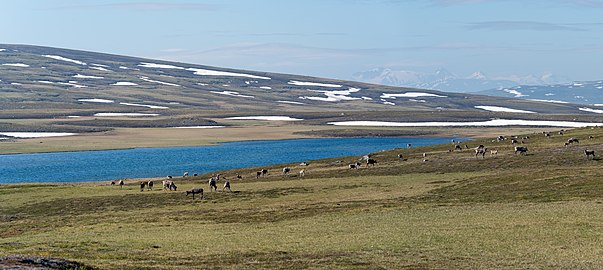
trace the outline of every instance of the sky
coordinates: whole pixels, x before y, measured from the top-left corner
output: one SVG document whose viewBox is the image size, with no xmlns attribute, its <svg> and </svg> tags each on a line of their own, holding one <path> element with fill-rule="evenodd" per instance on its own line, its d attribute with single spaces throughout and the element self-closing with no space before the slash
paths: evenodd
<svg viewBox="0 0 603 270">
<path fill-rule="evenodd" d="M 517 75 L 541 75 L 551 73 L 577 80 L 603 80 L 603 0 L 323 0 L 162 0 L 150 1 L 80 0 L 2 0 L 0 4 L 0 44 L 27 44 L 76 49 L 224 67 L 305 75 L 349 80 L 354 73 L 379 68 L 428 72 L 442 67 L 463 77 L 479 70 L 491 77 Z"/>
</svg>

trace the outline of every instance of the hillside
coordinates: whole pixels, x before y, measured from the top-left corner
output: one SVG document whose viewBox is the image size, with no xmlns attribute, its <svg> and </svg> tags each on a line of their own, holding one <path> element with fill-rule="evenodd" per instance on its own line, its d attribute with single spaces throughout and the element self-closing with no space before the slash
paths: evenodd
<svg viewBox="0 0 603 270">
<path fill-rule="evenodd" d="M 3 112 L 16 111 L 48 116 L 64 116 L 67 112 L 88 115 L 101 111 L 137 112 L 141 111 L 172 115 L 175 111 L 188 109 L 203 110 L 256 111 L 334 111 L 347 110 L 352 111 L 367 110 L 460 110 L 479 111 L 475 106 L 499 106 L 550 114 L 565 114 L 584 113 L 572 105 L 549 104 L 529 101 L 518 101 L 513 99 L 413 89 L 284 74 L 229 69 L 72 50 L 44 47 L 0 44 L 0 106 Z M 8 117 L 5 112 L 0 117 Z"/>
<path fill-rule="evenodd" d="M 589 105 L 591 106 L 582 106 L 583 110 L 589 111 L 597 110 L 596 106 L 603 104 L 603 81 L 582 81 L 566 84 L 560 84 L 533 86 L 529 85 L 523 85 L 500 89 L 495 89 L 478 92 L 480 94 L 494 96 L 520 98 L 522 99 L 535 100 L 556 103 L 571 103 Z"/>
<path fill-rule="evenodd" d="M 333 136 L 402 136 L 417 135 L 482 137 L 495 131 L 483 131 L 484 127 L 503 128 L 506 132 L 512 128 L 540 128 L 548 126 L 571 127 L 603 125 L 603 120 L 598 112 L 580 110 L 581 105 L 566 103 L 561 104 L 502 97 L 433 91 L 285 74 L 230 69 L 73 50 L 34 46 L 0 44 L 0 154 L 21 153 L 205 145 L 228 141 L 285 139 Z"/>
</svg>

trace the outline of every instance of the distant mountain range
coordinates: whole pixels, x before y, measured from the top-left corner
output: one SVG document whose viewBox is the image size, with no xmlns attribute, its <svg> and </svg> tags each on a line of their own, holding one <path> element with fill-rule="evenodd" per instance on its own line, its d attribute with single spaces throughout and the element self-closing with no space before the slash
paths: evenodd
<svg viewBox="0 0 603 270">
<path fill-rule="evenodd" d="M 598 81 L 588 81 L 576 82 L 565 84 L 561 84 L 538 86 L 523 85 L 500 89 L 494 89 L 478 92 L 480 94 L 493 96 L 510 97 L 558 103 L 594 104 L 599 104 L 603 107 L 603 80 Z"/>
<path fill-rule="evenodd" d="M 478 71 L 466 77 L 461 77 L 441 68 L 432 73 L 401 70 L 395 70 L 384 68 L 377 68 L 370 70 L 356 73 L 352 76 L 352 80 L 378 84 L 436 90 L 451 92 L 463 92 L 461 93 L 484 91 L 482 90 L 508 88 L 520 85 L 544 85 L 564 83 L 570 81 L 569 79 L 549 74 L 541 76 L 520 76 L 514 75 L 503 77 L 490 78 L 483 73 Z"/>
</svg>

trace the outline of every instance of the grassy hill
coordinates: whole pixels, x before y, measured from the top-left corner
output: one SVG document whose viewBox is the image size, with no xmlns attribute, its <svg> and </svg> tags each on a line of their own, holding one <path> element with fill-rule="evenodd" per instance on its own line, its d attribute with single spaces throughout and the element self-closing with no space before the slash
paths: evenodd
<svg viewBox="0 0 603 270">
<path fill-rule="evenodd" d="M 199 145 L 234 140 L 279 139 L 324 136 L 370 136 L 374 134 L 391 136 L 416 135 L 449 136 L 484 136 L 490 133 L 482 128 L 458 128 L 368 127 L 337 127 L 328 123 L 342 121 L 383 121 L 406 122 L 445 121 L 487 121 L 495 119 L 544 120 L 602 123 L 603 119 L 597 112 L 580 110 L 581 105 L 555 103 L 395 87 L 305 76 L 230 69 L 65 49 L 35 46 L 0 44 L 0 132 L 58 132 L 77 133 L 78 136 L 32 139 L 17 139 L 0 134 L 0 153 L 21 153 Z M 227 117 L 258 116 L 287 116 L 304 120 L 295 122 L 245 121 L 228 120 Z M 227 127 L 219 130 L 181 130 L 172 127 L 221 126 Z M 509 127 L 502 127 L 506 131 L 514 130 Z M 487 111 L 493 108 L 503 112 Z"/>
<path fill-rule="evenodd" d="M 137 180 L 128 180 L 123 189 L 108 183 L 10 185 L 0 186 L 0 255 L 15 254 L 57 257 L 74 260 L 99 269 L 286 269 L 298 268 L 335 269 L 603 269 L 601 242 L 603 238 L 603 185 L 600 158 L 587 159 L 582 152 L 589 148 L 603 154 L 603 128 L 585 128 L 567 131 L 561 136 L 553 129 L 551 138 L 537 132 L 518 136 L 529 149 L 527 156 L 514 154 L 510 139 L 496 143 L 494 137 L 464 143 L 470 148 L 481 144 L 499 151 L 497 155 L 476 158 L 472 150 L 453 151 L 452 144 L 406 149 L 397 149 L 370 154 L 379 163 L 374 167 L 349 170 L 348 166 L 362 157 L 343 157 L 308 162 L 309 167 L 294 163 L 268 167 L 269 176 L 256 179 L 255 174 L 260 168 L 246 168 L 220 172 L 232 181 L 233 192 L 206 192 L 208 175 L 175 179 L 179 192 L 161 191 L 156 182 L 155 190 L 141 192 Z M 205 200 L 188 198 L 181 192 L 194 187 L 206 188 Z M 571 137 L 580 138 L 580 143 L 564 147 L 564 142 Z M 292 168 L 292 175 L 282 175 L 281 170 L 285 165 Z M 302 168 L 307 173 L 302 177 L 296 174 Z M 235 180 L 235 174 L 242 174 L 243 180 Z"/>
<path fill-rule="evenodd" d="M 33 46 L 0 44 L 0 78 L 0 99 L 1 117 L 53 117 L 71 115 L 89 115 L 101 111 L 111 111 L 130 112 L 149 111 L 166 115 L 181 114 L 187 110 L 209 110 L 281 112 L 286 111 L 302 112 L 349 111 L 404 111 L 415 110 L 444 111 L 467 110 L 479 112 L 474 106 L 487 105 L 524 109 L 543 113 L 566 114 L 583 113 L 571 104 L 553 104 L 513 99 L 385 86 L 355 82 L 293 75 L 231 69 L 137 58 L 82 51 Z M 432 96 L 387 97 L 386 94 L 401 94 L 409 92 L 418 92 Z M 80 101 L 85 99 L 104 99 L 113 103 L 93 103 Z M 163 107 L 163 109 L 126 105 L 120 103 L 138 104 Z"/>
</svg>

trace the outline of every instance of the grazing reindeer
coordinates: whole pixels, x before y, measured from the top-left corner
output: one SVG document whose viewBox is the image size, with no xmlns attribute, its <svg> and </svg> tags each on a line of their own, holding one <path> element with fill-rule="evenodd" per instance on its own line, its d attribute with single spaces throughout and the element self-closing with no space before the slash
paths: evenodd
<svg viewBox="0 0 603 270">
<path fill-rule="evenodd" d="M 579 140 L 577 138 L 571 137 L 573 138 L 569 138 L 567 141 L 567 144 L 579 143 Z"/>
<path fill-rule="evenodd" d="M 242 176 L 239 174 L 236 175 L 237 180 L 242 180 Z"/>
<path fill-rule="evenodd" d="M 148 190 L 151 191 L 152 191 L 153 186 L 154 184 L 152 180 L 149 180 L 147 184 Z"/>
<path fill-rule="evenodd" d="M 305 169 L 303 169 L 299 171 L 299 175 L 300 177 L 304 177 L 305 175 Z"/>
<path fill-rule="evenodd" d="M 257 171 L 256 174 L 256 179 L 258 179 L 262 174 L 262 172 L 261 171 Z"/>
<path fill-rule="evenodd" d="M 462 147 L 460 145 L 456 144 L 454 148 L 455 152 L 457 150 L 462 151 Z"/>
<path fill-rule="evenodd" d="M 210 192 L 217 191 L 217 183 L 216 178 L 212 177 L 213 178 L 210 178 L 209 182 Z"/>
<path fill-rule="evenodd" d="M 367 169 L 369 166 L 370 165 L 375 166 L 377 163 L 377 161 L 373 159 L 370 158 L 366 160 Z"/>
<path fill-rule="evenodd" d="M 498 154 L 498 150 L 491 150 L 490 153 L 492 155 L 497 155 Z"/>
<path fill-rule="evenodd" d="M 528 148 L 523 146 L 517 146 L 513 149 L 515 150 L 515 154 L 520 153 L 520 155 L 523 154 L 523 155 L 527 155 Z"/>
<path fill-rule="evenodd" d="M 286 167 L 282 169 L 282 171 L 284 175 L 288 175 L 289 174 L 291 169 L 288 167 Z"/>
<path fill-rule="evenodd" d="M 189 175 L 189 174 L 187 171 L 183 173 L 183 177 L 188 177 Z"/>
<path fill-rule="evenodd" d="M 124 185 L 124 181 L 120 179 L 118 185 L 119 183 L 120 189 L 122 189 Z"/>
<path fill-rule="evenodd" d="M 141 181 L 140 184 L 140 191 L 143 192 L 145 187 L 147 183 L 143 181 Z"/>
<path fill-rule="evenodd" d="M 201 188 L 196 188 L 186 191 L 186 196 L 189 196 L 187 195 L 192 194 L 193 199 L 194 201 L 195 194 L 199 194 L 201 195 L 201 199 L 205 198 L 204 197 L 204 193 L 203 195 L 204 190 Z"/>
<path fill-rule="evenodd" d="M 479 148 L 479 147 L 475 149 L 475 156 L 477 159 L 478 155 L 481 155 L 483 159 L 484 157 L 485 159 L 485 155 L 488 149 L 486 148 Z"/>
<path fill-rule="evenodd" d="M 223 191 L 225 191 L 225 189 L 228 189 L 229 192 L 232 192 L 231 188 L 230 181 L 225 178 L 224 177 L 225 181 L 223 188 Z"/>
<path fill-rule="evenodd" d="M 584 152 L 588 160 L 589 156 L 592 156 L 592 159 L 596 158 L 595 157 L 595 151 L 593 150 L 584 150 Z"/>
</svg>

